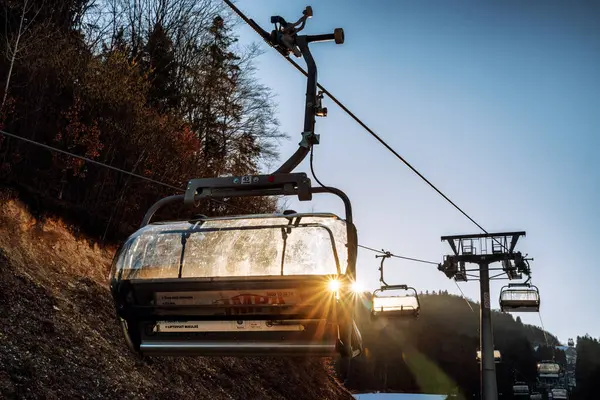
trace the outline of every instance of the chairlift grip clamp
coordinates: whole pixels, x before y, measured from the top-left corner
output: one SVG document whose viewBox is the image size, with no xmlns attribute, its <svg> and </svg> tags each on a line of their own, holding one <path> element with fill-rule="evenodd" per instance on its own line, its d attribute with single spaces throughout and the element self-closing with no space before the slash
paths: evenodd
<svg viewBox="0 0 600 400">
<path fill-rule="evenodd" d="M 299 142 L 299 146 L 309 149 L 314 145 L 316 145 L 320 143 L 320 135 L 313 132 L 302 132 L 302 139 L 300 143 Z"/>
</svg>

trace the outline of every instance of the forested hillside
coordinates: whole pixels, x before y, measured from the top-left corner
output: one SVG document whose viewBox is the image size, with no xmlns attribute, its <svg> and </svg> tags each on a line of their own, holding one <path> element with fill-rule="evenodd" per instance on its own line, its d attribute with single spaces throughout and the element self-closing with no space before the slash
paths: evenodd
<svg viewBox="0 0 600 400">
<path fill-rule="evenodd" d="M 136 227 L 148 206 L 157 199 L 184 187 L 190 178 L 257 172 L 260 167 L 276 160 L 278 139 L 284 136 L 279 130 L 271 91 L 253 78 L 253 59 L 258 53 L 257 47 L 240 46 L 232 32 L 232 21 L 221 2 L 209 0 L 118 0 L 107 2 L 92 0 L 7 0 L 0 7 L 0 49 L 0 79 L 1 84 L 0 128 L 12 134 L 74 153 L 119 169 L 136 173 L 168 185 L 149 182 L 15 139 L 0 135 L 0 182 L 18 189 L 23 199 L 39 210 L 50 211 L 74 222 L 104 240 L 122 236 Z M 248 211 L 273 210 L 274 200 L 245 199 L 243 208 Z M 202 204 L 198 212 L 217 214 L 231 213 L 232 209 L 218 203 Z"/>
<path fill-rule="evenodd" d="M 574 392 L 576 400 L 590 400 L 599 398 L 598 382 L 600 381 L 600 341 L 587 335 L 581 337 L 577 336 L 577 343 L 576 347 L 577 353 L 576 372 L 577 386 Z"/>
<path fill-rule="evenodd" d="M 419 319 L 389 322 L 371 320 L 368 309 L 371 294 L 365 293 L 359 321 L 366 348 L 365 355 L 355 362 L 349 388 L 358 391 L 369 391 L 373 390 L 424 393 L 457 393 L 469 398 L 479 393 L 479 366 L 475 358 L 479 343 L 478 329 L 479 323 L 479 304 L 470 301 L 473 312 L 463 298 L 443 292 L 421 295 L 421 313 Z M 501 351 L 502 363 L 497 364 L 498 390 L 502 393 L 511 393 L 514 380 L 535 382 L 537 360 L 548 359 L 547 352 L 554 353 L 559 361 L 561 352 L 545 346 L 544 331 L 536 327 L 524 324 L 510 314 L 494 312 L 492 317 L 496 349 Z M 546 332 L 550 347 L 558 343 L 557 338 Z M 544 344 L 535 351 L 534 345 Z"/>
<path fill-rule="evenodd" d="M 146 209 L 156 200 L 184 188 L 189 178 L 253 173 L 278 159 L 278 140 L 285 136 L 279 129 L 273 97 L 269 89 L 253 79 L 253 61 L 258 47 L 239 45 L 232 30 L 233 22 L 220 1 L 202 0 L 8 0 L 0 3 L 0 130 L 18 137 L 0 136 L 0 251 L 0 398 L 8 398 L 237 398 L 241 399 L 290 398 L 302 393 L 304 398 L 349 398 L 322 360 L 203 358 L 139 360 L 128 351 L 117 323 L 106 280 L 116 242 L 136 229 Z M 214 215 L 239 212 L 240 201 L 226 198 L 225 203 L 202 203 L 196 212 Z M 275 210 L 275 199 L 243 199 L 245 212 L 269 212 Z M 150 182 L 19 139 L 20 137 L 157 181 Z"/>
</svg>

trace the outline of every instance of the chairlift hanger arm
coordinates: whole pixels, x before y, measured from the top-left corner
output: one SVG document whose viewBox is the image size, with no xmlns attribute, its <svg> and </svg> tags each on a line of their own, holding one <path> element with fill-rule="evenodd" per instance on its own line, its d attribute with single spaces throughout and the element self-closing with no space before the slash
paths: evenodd
<svg viewBox="0 0 600 400">
<path fill-rule="evenodd" d="M 191 233 L 188 231 L 181 233 L 181 246 L 182 244 L 179 263 L 178 278 L 182 278 L 182 271 L 184 263 L 184 257 L 187 241 L 189 238 Z"/>
<path fill-rule="evenodd" d="M 375 258 L 381 258 L 381 261 L 379 269 L 380 273 L 380 282 L 384 284 L 382 285 L 389 286 L 385 281 L 384 278 L 384 264 L 385 260 L 391 257 L 393 255 L 388 251 L 384 251 L 384 254 L 380 255 L 375 255 Z"/>
<path fill-rule="evenodd" d="M 282 226 L 281 231 L 283 243 L 283 246 L 281 260 L 281 274 L 283 277 L 284 273 L 285 255 L 286 251 L 288 234 L 286 230 L 290 228 L 283 228 Z M 339 264 L 338 266 L 338 272 L 339 270 Z M 334 247 L 335 249 L 335 244 Z"/>
<path fill-rule="evenodd" d="M 271 22 L 276 26 L 270 35 L 254 21 L 245 17 L 229 0 L 223 0 L 253 28 L 271 46 L 287 58 L 292 54 L 297 57 L 303 57 L 307 65 L 307 88 L 306 92 L 304 125 L 302 135 L 302 139 L 296 152 L 276 170 L 276 173 L 288 173 L 292 171 L 305 159 L 313 145 L 319 144 L 319 135 L 315 135 L 315 116 L 326 117 L 327 109 L 322 106 L 322 93 L 317 94 L 317 67 L 309 48 L 309 43 L 318 42 L 333 41 L 337 44 L 343 44 L 345 39 L 343 29 L 337 27 L 333 33 L 316 35 L 297 35 L 304 29 L 307 20 L 313 16 L 312 8 L 308 5 L 303 12 L 303 16 L 294 23 L 288 23 L 282 16 L 271 16 Z"/>
</svg>

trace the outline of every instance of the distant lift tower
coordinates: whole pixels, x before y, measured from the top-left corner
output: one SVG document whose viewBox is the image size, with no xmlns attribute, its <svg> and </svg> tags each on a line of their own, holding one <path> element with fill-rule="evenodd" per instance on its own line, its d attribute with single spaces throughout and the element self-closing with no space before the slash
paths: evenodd
<svg viewBox="0 0 600 400">
<path fill-rule="evenodd" d="M 447 236 L 440 237 L 442 241 L 448 241 L 453 253 L 444 257 L 444 262 L 438 266 L 439 270 L 445 273 L 447 277 L 456 281 L 466 281 L 470 278 L 479 279 L 481 300 L 480 315 L 480 337 L 481 361 L 480 365 L 481 395 L 482 400 L 498 400 L 495 365 L 493 332 L 492 331 L 489 280 L 494 279 L 506 279 L 503 275 L 507 275 L 507 279 L 521 279 L 523 274 L 530 275 L 528 260 L 519 253 L 514 251 L 518 239 L 527 233 L 523 232 L 516 232 Z M 478 268 L 470 269 L 465 268 L 466 263 L 478 264 Z M 502 264 L 501 268 L 490 268 L 490 264 L 497 262 Z M 502 271 L 490 277 L 490 271 Z M 479 271 L 479 275 L 470 274 Z"/>
</svg>

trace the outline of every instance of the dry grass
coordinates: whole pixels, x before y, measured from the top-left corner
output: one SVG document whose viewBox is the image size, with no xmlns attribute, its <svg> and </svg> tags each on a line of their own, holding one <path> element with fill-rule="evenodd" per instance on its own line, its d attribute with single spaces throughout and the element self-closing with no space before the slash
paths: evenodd
<svg viewBox="0 0 600 400">
<path fill-rule="evenodd" d="M 316 399 L 353 398 L 332 376 L 326 362 L 318 360 L 239 358 L 219 358 L 153 359 L 142 362 L 128 352 L 117 326 L 113 306 L 108 292 L 107 279 L 114 248 L 102 249 L 86 238 L 76 238 L 64 223 L 56 219 L 37 221 L 19 201 L 4 197 L 0 199 L 0 398 L 33 398 L 56 399 L 70 398 L 251 399 Z"/>
</svg>

